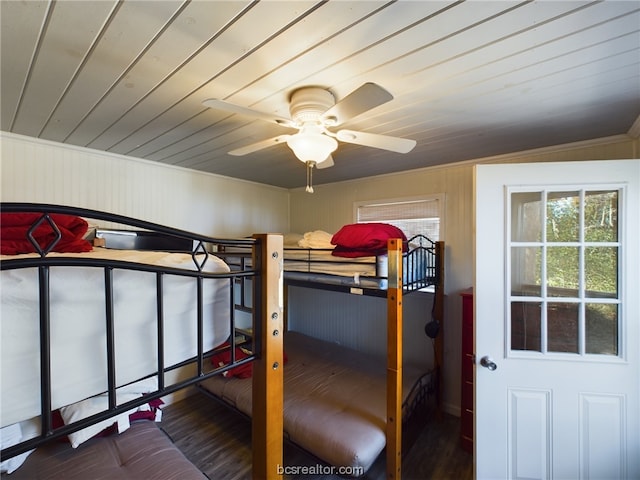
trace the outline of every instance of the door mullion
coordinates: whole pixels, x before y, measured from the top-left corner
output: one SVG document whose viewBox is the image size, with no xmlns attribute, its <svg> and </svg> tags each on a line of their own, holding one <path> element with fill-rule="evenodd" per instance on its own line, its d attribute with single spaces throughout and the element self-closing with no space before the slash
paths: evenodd
<svg viewBox="0 0 640 480">
<path fill-rule="evenodd" d="M 543 355 L 548 353 L 548 319 L 547 315 L 548 305 L 547 274 L 547 206 L 548 192 L 545 188 L 542 193 L 541 202 L 541 230 L 541 253 L 542 257 L 541 262 L 541 332 L 541 352 Z"/>
<path fill-rule="evenodd" d="M 585 234 L 584 230 L 585 224 L 585 190 L 581 188 L 580 193 L 579 226 L 579 262 L 578 273 L 579 277 L 578 284 L 578 297 L 579 301 L 578 318 L 578 354 L 584 356 L 586 352 L 586 331 L 585 308 L 585 293 L 586 289 L 585 270 Z"/>
</svg>

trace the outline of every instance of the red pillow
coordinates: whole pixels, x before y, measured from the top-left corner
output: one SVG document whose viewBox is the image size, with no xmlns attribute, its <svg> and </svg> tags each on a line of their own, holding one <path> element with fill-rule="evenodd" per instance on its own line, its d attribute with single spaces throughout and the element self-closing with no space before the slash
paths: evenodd
<svg viewBox="0 0 640 480">
<path fill-rule="evenodd" d="M 387 253 L 387 249 L 365 249 L 349 248 L 338 245 L 333 249 L 331 253 L 333 256 L 347 258 L 370 257 L 370 256 L 383 255 Z"/>
<path fill-rule="evenodd" d="M 24 213 L 2 213 L 0 217 L 0 254 L 12 255 L 26 253 L 33 253 L 37 251 L 28 239 L 27 234 L 32 225 L 43 217 L 42 213 L 22 212 Z M 50 218 L 60 231 L 61 237 L 52 250 L 56 252 L 85 252 L 93 250 L 91 243 L 83 238 L 88 229 L 88 223 L 80 217 L 61 214 L 49 214 Z M 55 239 L 56 235 L 48 221 L 42 221 L 32 233 L 34 238 L 43 250 L 48 248 Z"/>
<path fill-rule="evenodd" d="M 387 243 L 389 239 L 401 239 L 405 246 L 407 241 L 405 234 L 399 228 L 389 224 L 383 223 L 357 223 L 343 226 L 332 238 L 331 243 L 337 246 L 332 253 L 337 256 L 352 257 L 372 255 L 385 253 L 387 249 Z"/>
</svg>

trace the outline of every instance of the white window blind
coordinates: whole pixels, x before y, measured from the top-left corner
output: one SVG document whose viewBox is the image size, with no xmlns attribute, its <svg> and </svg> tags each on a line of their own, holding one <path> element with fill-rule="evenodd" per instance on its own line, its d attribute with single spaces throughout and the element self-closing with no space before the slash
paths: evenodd
<svg viewBox="0 0 640 480">
<path fill-rule="evenodd" d="M 382 222 L 391 224 L 401 229 L 408 238 L 421 233 L 434 241 L 440 240 L 441 224 L 441 217 L 442 199 L 440 195 L 426 198 L 407 200 L 395 200 L 360 203 L 356 205 L 356 223 Z"/>
</svg>

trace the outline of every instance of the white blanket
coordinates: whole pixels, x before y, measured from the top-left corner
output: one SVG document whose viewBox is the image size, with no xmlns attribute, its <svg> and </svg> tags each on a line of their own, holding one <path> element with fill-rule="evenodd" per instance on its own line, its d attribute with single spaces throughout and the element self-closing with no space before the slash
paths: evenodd
<svg viewBox="0 0 640 480">
<path fill-rule="evenodd" d="M 106 391 L 107 385 L 105 290 L 104 270 L 100 268 L 76 267 L 50 267 L 52 410 Z M 0 427 L 40 415 L 40 355 L 38 293 L 38 275 L 36 269 L 2 270 L 0 278 L 0 404 Z M 116 367 L 116 384 L 121 386 L 157 371 L 157 336 L 156 275 L 152 273 L 113 269 Z M 173 365 L 197 354 L 197 292 L 196 279 L 164 274 L 164 310 L 165 366 Z M 222 343 L 228 338 L 230 330 L 230 279 L 204 279 L 204 349 L 208 350 Z M 96 249 L 92 252 L 68 255 L 107 258 L 196 270 L 190 254 L 126 251 Z M 219 258 L 210 256 L 203 270 L 210 272 L 229 272 L 229 267 Z"/>
<path fill-rule="evenodd" d="M 333 235 L 327 232 L 320 230 L 315 231 L 307 232 L 302 236 L 304 237 L 298 241 L 298 246 L 305 248 L 332 249 L 336 246 L 331 243 Z"/>
</svg>

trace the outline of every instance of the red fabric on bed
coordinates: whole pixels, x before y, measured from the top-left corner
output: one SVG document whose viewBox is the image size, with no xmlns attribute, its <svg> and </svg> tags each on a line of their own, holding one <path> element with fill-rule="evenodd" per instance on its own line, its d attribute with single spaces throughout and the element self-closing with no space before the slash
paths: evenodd
<svg viewBox="0 0 640 480">
<path fill-rule="evenodd" d="M 250 362 L 233 368 L 223 373 L 223 376 L 228 377 L 249 378 L 252 374 L 252 363 Z M 231 348 L 225 351 L 212 356 L 212 363 L 216 368 L 224 366 L 231 363 Z M 235 357 L 236 361 L 241 360 L 250 356 L 240 347 L 236 347 L 235 352 Z M 224 347 L 230 347 L 228 342 L 222 345 Z"/>
<path fill-rule="evenodd" d="M 0 213 L 0 254 L 11 255 L 25 253 L 33 253 L 37 251 L 27 237 L 27 232 L 44 214 L 36 213 L 26 212 L 22 213 Z M 93 250 L 91 243 L 83 238 L 88 229 L 88 223 L 80 217 L 61 214 L 48 214 L 51 219 L 60 231 L 61 237 L 52 250 L 56 252 L 85 252 Z M 44 251 L 54 240 L 56 235 L 49 223 L 45 220 L 41 222 L 32 234 L 39 245 Z"/>
<path fill-rule="evenodd" d="M 340 246 L 336 246 L 331 253 L 333 256 L 340 257 L 349 258 L 368 257 L 372 256 L 381 255 L 387 253 L 387 249 L 372 249 L 368 250 L 358 249 L 349 248 Z"/>
<path fill-rule="evenodd" d="M 387 241 L 390 239 L 401 239 L 406 249 L 407 238 L 400 228 L 384 223 L 357 223 L 343 226 L 332 238 L 331 243 L 336 245 L 331 255 L 350 258 L 383 254 L 387 252 Z"/>
<path fill-rule="evenodd" d="M 231 369 L 222 373 L 223 376 L 229 378 L 233 377 L 242 378 L 250 378 L 252 375 L 252 367 L 253 363 L 249 362 Z M 229 348 L 223 352 L 212 355 L 212 365 L 217 368 L 227 365 L 231 363 L 231 349 Z M 235 360 L 238 361 L 246 358 L 251 355 L 245 351 L 242 347 L 236 347 L 235 352 Z M 285 352 L 283 352 L 283 362 L 287 364 L 287 356 Z M 226 342 L 221 347 L 230 347 L 230 343 Z"/>
<path fill-rule="evenodd" d="M 155 421 L 157 410 L 165 403 L 160 399 L 155 399 L 148 402 L 150 409 L 148 410 L 139 410 L 129 415 L 129 419 L 131 423 L 138 420 L 146 420 Z"/>
</svg>

